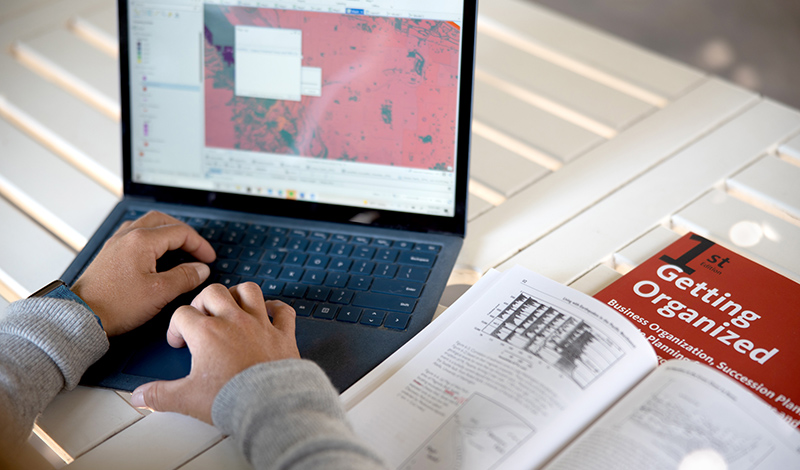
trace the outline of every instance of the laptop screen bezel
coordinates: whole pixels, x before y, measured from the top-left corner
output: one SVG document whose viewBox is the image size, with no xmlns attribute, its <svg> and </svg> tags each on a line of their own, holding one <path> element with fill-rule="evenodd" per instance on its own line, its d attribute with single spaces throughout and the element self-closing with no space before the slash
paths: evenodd
<svg viewBox="0 0 800 470">
<path fill-rule="evenodd" d="M 465 0 L 463 10 L 462 41 L 458 125 L 456 140 L 455 191 L 454 216 L 448 217 L 355 207 L 315 202 L 301 201 L 145 184 L 132 182 L 131 114 L 128 21 L 128 0 L 118 0 L 118 14 L 122 153 L 123 157 L 123 187 L 126 196 L 134 196 L 167 203 L 175 203 L 268 215 L 344 223 L 355 223 L 373 226 L 422 232 L 443 233 L 464 236 L 466 232 L 467 197 L 469 173 L 476 33 L 477 25 L 477 0 Z"/>
</svg>

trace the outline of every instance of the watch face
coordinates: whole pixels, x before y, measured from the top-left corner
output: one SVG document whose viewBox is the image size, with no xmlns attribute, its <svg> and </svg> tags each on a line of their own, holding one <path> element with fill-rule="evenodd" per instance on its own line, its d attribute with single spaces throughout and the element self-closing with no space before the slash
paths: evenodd
<svg viewBox="0 0 800 470">
<path fill-rule="evenodd" d="M 55 280 L 50 283 L 39 290 L 30 295 L 29 298 L 41 297 L 45 296 L 56 289 L 62 286 L 67 286 L 62 280 Z"/>
</svg>

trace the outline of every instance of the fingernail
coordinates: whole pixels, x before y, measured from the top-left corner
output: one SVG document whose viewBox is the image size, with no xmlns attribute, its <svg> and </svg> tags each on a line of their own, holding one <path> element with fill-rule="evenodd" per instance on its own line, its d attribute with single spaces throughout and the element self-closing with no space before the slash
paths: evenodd
<svg viewBox="0 0 800 470">
<path fill-rule="evenodd" d="M 143 392 L 142 388 L 138 388 L 133 391 L 131 399 L 131 404 L 135 407 L 140 408 L 147 407 L 144 401 Z"/>
<path fill-rule="evenodd" d="M 205 280 L 210 274 L 210 269 L 208 265 L 200 263 L 195 264 L 195 268 L 200 278 L 200 279 Z"/>
</svg>

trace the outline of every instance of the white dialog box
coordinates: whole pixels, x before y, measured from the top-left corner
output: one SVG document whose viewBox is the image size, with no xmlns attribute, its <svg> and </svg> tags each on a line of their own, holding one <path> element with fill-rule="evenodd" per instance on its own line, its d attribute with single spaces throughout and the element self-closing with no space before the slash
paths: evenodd
<svg viewBox="0 0 800 470">
<path fill-rule="evenodd" d="M 235 95 L 269 99 L 300 101 L 303 93 L 302 40 L 302 31 L 294 29 L 273 28 L 249 26 L 235 26 Z"/>
</svg>

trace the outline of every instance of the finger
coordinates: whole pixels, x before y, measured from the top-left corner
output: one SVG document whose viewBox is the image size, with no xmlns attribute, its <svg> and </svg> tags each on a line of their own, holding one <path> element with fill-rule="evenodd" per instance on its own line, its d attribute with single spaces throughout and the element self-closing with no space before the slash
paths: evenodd
<svg viewBox="0 0 800 470">
<path fill-rule="evenodd" d="M 156 259 L 160 258 L 168 251 L 181 249 L 203 262 L 211 262 L 216 259 L 216 255 L 209 242 L 202 237 L 193 229 L 187 225 L 180 223 L 176 225 L 162 225 L 154 228 L 144 229 L 140 232 L 145 244 L 150 247 Z"/>
<path fill-rule="evenodd" d="M 259 318 L 267 319 L 267 311 L 265 305 L 261 288 L 256 284 L 252 282 L 247 282 L 231 287 L 229 290 L 234 299 L 240 306 L 243 310 Z"/>
<path fill-rule="evenodd" d="M 188 292 L 194 289 L 204 282 L 210 274 L 210 268 L 206 264 L 195 262 L 190 263 L 184 263 L 164 272 L 152 274 L 160 280 L 156 285 L 156 291 L 154 295 L 159 296 L 167 303 L 182 293 Z"/>
<path fill-rule="evenodd" d="M 220 284 L 212 284 L 207 287 L 193 299 L 190 305 L 207 316 L 222 316 L 242 310 L 227 287 Z"/>
<path fill-rule="evenodd" d="M 201 322 L 208 317 L 202 312 L 191 306 L 181 306 L 176 310 L 171 319 L 167 333 L 167 342 L 174 348 L 182 348 L 194 342 L 195 333 Z"/>
<path fill-rule="evenodd" d="M 148 383 L 140 386 L 133 391 L 131 398 L 131 404 L 135 407 L 146 407 L 156 411 L 168 411 L 177 412 L 183 414 L 190 414 L 189 404 L 185 398 L 187 394 L 186 391 L 191 390 L 189 381 L 188 377 L 171 381 L 157 381 Z"/>
<path fill-rule="evenodd" d="M 161 212 L 152 210 L 147 213 L 131 223 L 136 228 L 153 228 L 164 225 L 182 224 L 182 222 L 173 217 Z"/>
<path fill-rule="evenodd" d="M 292 336 L 295 336 L 296 312 L 292 307 L 280 301 L 266 301 L 266 306 L 268 311 L 273 318 L 272 323 L 277 329 Z"/>
</svg>

